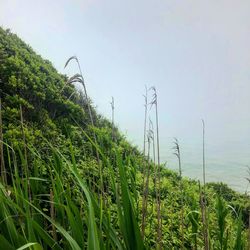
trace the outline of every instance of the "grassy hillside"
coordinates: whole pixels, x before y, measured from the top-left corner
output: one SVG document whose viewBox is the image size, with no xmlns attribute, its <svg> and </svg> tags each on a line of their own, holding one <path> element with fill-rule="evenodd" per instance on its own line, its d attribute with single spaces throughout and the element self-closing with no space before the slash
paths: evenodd
<svg viewBox="0 0 250 250">
<path fill-rule="evenodd" d="M 249 197 L 233 191 L 224 184 L 209 183 L 205 188 L 197 182 L 181 177 L 181 173 L 176 173 L 156 163 L 157 150 L 156 135 L 151 126 L 147 147 L 154 148 L 152 160 L 147 155 L 146 147 L 143 153 L 128 143 L 110 121 L 97 114 L 85 92 L 78 92 L 74 86 L 74 82 L 84 83 L 81 73 L 70 79 L 58 73 L 48 60 L 44 60 L 16 36 L 7 30 L 0 28 L 0 156 L 1 160 L 0 223 L 0 249 L 127 249 L 245 249 L 249 248 L 248 233 Z M 176 146 L 177 159 L 181 161 L 178 142 Z M 67 64 L 78 63 L 77 58 L 72 58 Z"/>
</svg>

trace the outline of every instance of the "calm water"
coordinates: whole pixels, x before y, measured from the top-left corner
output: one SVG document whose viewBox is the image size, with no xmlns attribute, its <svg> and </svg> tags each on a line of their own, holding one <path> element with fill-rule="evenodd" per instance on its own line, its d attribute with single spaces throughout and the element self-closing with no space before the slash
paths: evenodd
<svg viewBox="0 0 250 250">
<path fill-rule="evenodd" d="M 250 149 L 249 145 L 242 145 L 239 149 L 238 145 L 229 145 L 221 147 L 221 146 L 210 144 L 206 145 L 206 177 L 207 181 L 216 182 L 223 182 L 227 184 L 232 188 L 240 192 L 244 192 L 248 191 L 248 186 L 250 187 L 245 177 L 249 177 L 247 165 L 248 167 L 250 160 Z M 191 146 L 193 145 L 183 144 L 185 145 L 180 145 L 181 149 L 182 167 L 183 175 L 191 178 L 196 179 L 202 180 L 202 149 L 201 145 Z M 178 167 L 176 158 L 173 154 L 173 149 L 169 144 L 162 152 L 162 161 L 167 161 L 167 166 L 171 169 L 178 170 Z"/>
</svg>

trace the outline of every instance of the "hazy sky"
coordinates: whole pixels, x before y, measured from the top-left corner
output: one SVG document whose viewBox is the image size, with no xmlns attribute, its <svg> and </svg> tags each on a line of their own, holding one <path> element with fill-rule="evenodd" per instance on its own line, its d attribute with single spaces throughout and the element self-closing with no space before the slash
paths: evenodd
<svg viewBox="0 0 250 250">
<path fill-rule="evenodd" d="M 173 137 L 179 137 L 183 158 L 184 174 L 198 178 L 201 172 L 202 151 L 201 147 L 202 131 L 201 118 L 206 121 L 206 143 L 208 180 L 223 180 L 243 191 L 246 187 L 246 165 L 250 164 L 250 17 L 250 1 L 214 0 L 205 1 L 199 0 L 136 0 L 132 1 L 106 0 L 57 0 L 52 1 L 0 0 L 0 25 L 9 28 L 34 48 L 37 53 L 50 60 L 61 73 L 73 73 L 77 69 L 72 66 L 67 72 L 63 69 L 66 59 L 72 55 L 77 55 L 81 63 L 89 92 L 99 111 L 109 118 L 111 113 L 110 102 L 112 95 L 115 99 L 115 115 L 116 123 L 127 136 L 129 140 L 141 147 L 143 139 L 143 101 L 144 84 L 157 86 L 158 94 L 160 127 L 161 159 L 168 162 L 169 167 L 176 168 L 176 161 L 171 152 Z"/>
</svg>

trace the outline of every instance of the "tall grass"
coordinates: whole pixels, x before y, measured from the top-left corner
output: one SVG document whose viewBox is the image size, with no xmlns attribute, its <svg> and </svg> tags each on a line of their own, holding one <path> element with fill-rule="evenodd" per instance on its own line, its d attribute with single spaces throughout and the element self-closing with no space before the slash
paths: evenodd
<svg viewBox="0 0 250 250">
<path fill-rule="evenodd" d="M 78 58 L 75 56 L 71 56 L 66 62 L 64 68 L 66 68 L 71 61 L 74 60 L 75 60 L 78 66 L 79 72 L 81 74 L 76 74 L 70 78 L 68 79 L 67 84 L 72 83 L 77 83 L 75 82 L 81 83 L 82 86 L 84 90 L 84 94 L 86 99 L 88 111 L 90 119 L 91 124 L 94 129 L 94 125 L 95 127 L 92 111 L 90 104 L 90 101 L 87 92 L 86 84 L 85 83 L 81 68 Z M 97 140 L 95 132 L 93 131 L 94 140 L 97 145 Z M 97 150 L 96 155 L 97 153 L 97 159 L 100 164 L 99 154 Z"/>
<path fill-rule="evenodd" d="M 198 199 L 195 192 L 191 190 L 183 184 L 180 147 L 177 139 L 175 143 L 176 155 L 178 159 L 179 169 L 179 175 L 177 179 L 169 175 L 167 171 L 161 170 L 159 151 L 159 137 L 157 99 L 156 90 L 151 104 L 155 107 L 156 129 L 156 146 L 153 123 L 149 122 L 149 131 L 147 135 L 147 157 L 124 153 L 124 148 L 109 137 L 112 149 L 108 157 L 106 146 L 96 143 L 94 138 L 78 125 L 80 133 L 80 138 L 85 138 L 95 149 L 99 156 L 103 167 L 94 183 L 88 183 L 89 173 L 85 170 L 81 161 L 77 160 L 74 146 L 70 142 L 67 151 L 63 153 L 43 137 L 44 142 L 48 148 L 48 157 L 44 157 L 26 138 L 27 125 L 23 117 L 22 110 L 20 106 L 20 128 L 21 140 L 19 144 L 14 146 L 12 142 L 7 143 L 1 140 L 5 157 L 5 164 L 8 170 L 9 182 L 0 181 L 0 249 L 32 249 L 36 250 L 45 249 L 72 249 L 76 250 L 83 249 L 95 250 L 102 249 L 133 249 L 137 250 L 161 248 L 165 249 L 182 248 L 202 249 L 206 245 L 202 241 L 202 237 L 198 207 Z M 213 246 L 218 249 L 245 249 L 245 232 L 241 215 L 232 220 L 225 201 L 218 196 L 214 217 L 217 229 L 214 233 Z M 145 177 L 145 186 L 141 192 L 143 170 L 139 167 L 146 159 Z M 171 233 L 168 223 L 176 212 L 178 220 L 171 222 Z M 138 200 L 142 200 L 142 207 L 136 207 Z M 179 231 L 182 239 L 176 239 L 176 235 L 179 236 Z M 183 213 L 189 211 L 185 219 Z M 163 203 L 166 212 L 162 213 Z M 235 222 L 235 226 L 228 223 L 230 217 L 230 223 Z M 153 161 L 149 158 L 152 151 Z M 142 220 L 138 219 L 142 213 Z M 138 192 L 143 195 L 138 197 Z M 166 238 L 171 234 L 171 239 Z M 232 228 L 232 234 L 228 229 Z"/>
<path fill-rule="evenodd" d="M 151 87 L 151 88 L 153 92 L 153 98 L 151 102 L 151 105 L 155 107 L 155 113 L 156 133 L 156 138 L 157 158 L 157 203 L 157 248 L 160 249 L 162 248 L 162 226 L 161 207 L 161 179 L 160 152 L 159 134 L 159 130 L 158 111 L 158 99 L 156 89 L 155 87 Z"/>
<path fill-rule="evenodd" d="M 146 152 L 147 132 L 147 128 L 148 108 L 148 90 L 146 85 L 145 88 L 145 95 L 143 95 L 144 99 L 144 121 L 143 140 L 143 159 L 144 157 L 143 166 L 142 185 L 142 223 L 141 228 L 142 238 L 144 239 L 146 218 L 146 201 L 145 203 L 146 197 L 146 188 L 147 182 L 146 178 L 147 172 L 147 168 L 149 168 L 150 147 L 150 142 L 148 139 L 148 157 L 146 156 Z M 138 210 L 138 205 L 137 208 Z"/>
<path fill-rule="evenodd" d="M 112 116 L 112 140 L 114 141 L 115 140 L 114 133 L 114 111 L 115 107 L 114 98 L 112 95 L 112 100 L 110 104 L 111 104 Z"/>
<path fill-rule="evenodd" d="M 143 95 L 144 97 L 144 122 L 143 139 L 143 155 L 144 159 L 143 166 L 142 189 L 144 190 L 145 183 L 146 169 L 147 162 L 146 161 L 146 153 L 147 131 L 147 126 L 148 110 L 148 90 L 146 85 L 145 88 L 145 95 Z"/>
<path fill-rule="evenodd" d="M 176 139 L 178 138 L 174 138 L 174 144 L 175 154 L 178 160 L 179 174 L 179 183 L 180 193 L 180 197 L 181 203 L 180 201 L 181 211 L 180 221 L 181 235 L 181 249 L 184 249 L 184 201 L 183 203 L 184 196 L 183 187 L 182 174 L 181 157 L 180 149 L 178 140 Z"/>
<path fill-rule="evenodd" d="M 7 184 L 7 177 L 6 172 L 4 159 L 3 146 L 3 133 L 2 126 L 3 128 L 2 117 L 2 101 L 0 97 L 0 163 L 1 169 L 0 167 L 1 175 L 2 183 L 5 184 Z"/>
<path fill-rule="evenodd" d="M 203 153 L 202 154 L 203 160 L 202 164 L 203 168 L 203 190 L 201 200 L 202 211 L 203 217 L 202 215 L 203 229 L 203 233 L 205 250 L 209 250 L 210 249 L 209 244 L 209 240 L 208 223 L 207 206 L 206 187 L 206 176 L 205 157 L 205 123 L 203 119 L 202 121 L 202 149 Z"/>
<path fill-rule="evenodd" d="M 226 218 L 228 214 L 228 209 L 225 204 L 225 203 L 219 195 L 217 198 L 217 201 L 216 207 L 218 226 L 219 230 L 218 230 L 219 248 L 220 250 L 227 249 L 228 247 L 228 229 L 226 229 Z"/>
<path fill-rule="evenodd" d="M 97 139 L 97 137 L 94 128 L 95 126 L 92 111 L 90 104 L 90 100 L 88 96 L 87 91 L 86 85 L 84 79 L 79 61 L 77 57 L 75 56 L 73 56 L 69 58 L 65 64 L 65 68 L 67 67 L 69 63 L 73 60 L 77 63 L 79 71 L 80 74 L 76 74 L 70 78 L 68 79 L 67 84 L 72 83 L 77 83 L 75 82 L 81 83 L 82 86 L 84 90 L 84 93 L 87 104 L 88 111 L 90 119 L 95 146 L 96 145 L 98 144 Z M 99 152 L 100 151 L 96 150 L 96 155 L 99 168 L 99 176 L 101 184 L 101 187 L 99 195 L 100 196 L 101 206 L 102 207 L 104 203 L 103 197 L 104 189 L 102 175 L 103 168 L 102 170 L 102 164 L 100 160 Z M 96 180 L 93 180 L 93 184 L 94 182 Z M 102 213 L 102 209 L 101 209 L 101 213 Z"/>
<path fill-rule="evenodd" d="M 136 219 L 136 212 L 134 207 L 130 189 L 127 180 L 128 176 L 125 170 L 124 163 L 118 151 L 115 152 L 116 161 L 119 178 L 115 178 L 115 170 L 110 166 L 106 165 L 113 173 L 111 174 L 112 184 L 112 193 L 116 195 L 117 212 L 119 229 L 112 227 L 108 213 L 100 213 L 101 207 L 97 195 L 90 190 L 87 184 L 80 174 L 77 167 L 73 151 L 71 149 L 71 160 L 66 159 L 58 150 L 50 145 L 52 151 L 54 151 L 54 158 L 49 166 L 50 174 L 46 179 L 40 178 L 41 174 L 38 169 L 37 176 L 24 176 L 22 180 L 19 176 L 18 169 L 14 167 L 14 171 L 12 178 L 13 189 L 10 190 L 1 184 L 0 197 L 1 201 L 0 206 L 0 240 L 3 246 L 9 246 L 4 249 L 14 249 L 19 248 L 25 245 L 38 250 L 38 246 L 44 249 L 106 249 L 144 249 L 145 247 L 140 234 L 139 225 Z M 30 189 L 33 195 L 30 201 L 25 182 L 30 181 Z M 69 182 L 65 184 L 62 179 L 61 174 L 68 175 Z M 39 193 L 45 183 L 50 186 L 44 189 L 49 193 Z M 37 157 L 41 164 L 45 164 L 39 155 L 32 155 Z M 76 192 L 82 200 L 78 200 L 72 195 Z M 26 161 L 23 154 L 20 150 L 20 156 L 22 161 Z M 29 153 L 34 154 L 34 150 L 29 148 Z M 97 227 L 101 219 L 102 221 L 101 228 Z M 15 153 L 8 145 L 8 151 Z M 74 189 L 69 188 L 73 183 Z"/>
<path fill-rule="evenodd" d="M 143 95 L 144 97 L 144 124 L 143 139 L 143 154 L 145 157 L 146 147 L 146 138 L 147 124 L 148 108 L 148 90 L 146 85 L 145 87 L 145 95 Z"/>
<path fill-rule="evenodd" d="M 150 131 L 148 131 L 147 140 L 148 138 L 148 152 L 147 161 L 146 172 L 146 176 L 144 188 L 143 192 L 142 209 L 142 238 L 144 239 L 146 223 L 147 210 L 148 200 L 149 186 L 150 168 L 150 154 L 151 138 Z"/>
</svg>

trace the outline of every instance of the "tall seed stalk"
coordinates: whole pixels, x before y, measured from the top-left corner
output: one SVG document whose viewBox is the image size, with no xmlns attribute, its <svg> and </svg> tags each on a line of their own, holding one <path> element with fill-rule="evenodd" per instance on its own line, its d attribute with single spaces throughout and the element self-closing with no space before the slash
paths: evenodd
<svg viewBox="0 0 250 250">
<path fill-rule="evenodd" d="M 157 192 L 156 182 L 157 174 L 156 160 L 155 147 L 155 141 L 154 128 L 152 120 L 149 117 L 149 129 L 151 137 L 152 142 L 153 158 L 153 178 L 154 190 L 156 194 Z M 152 201 L 151 215 L 153 215 L 154 207 L 154 201 Z M 152 227 L 152 219 L 150 222 L 150 231 Z M 157 197 L 155 200 L 156 204 L 157 202 Z"/>
<path fill-rule="evenodd" d="M 157 175 L 156 170 L 157 172 L 156 165 L 156 161 L 155 146 L 155 139 L 154 128 L 152 120 L 149 117 L 149 129 L 151 136 L 153 151 L 153 155 L 154 171 L 154 185 L 156 185 L 156 179 Z"/>
<path fill-rule="evenodd" d="M 142 178 L 142 190 L 146 189 L 145 188 L 145 183 L 146 169 L 147 165 L 146 156 L 146 136 L 147 130 L 146 132 L 147 125 L 148 107 L 148 90 L 146 85 L 145 87 L 145 95 L 143 95 L 144 99 L 144 127 L 143 144 L 143 160 L 142 165 L 143 163 Z M 137 211 L 139 207 L 139 199 L 137 202 Z M 142 212 L 142 220 L 143 222 L 143 211 Z M 143 230 L 143 228 L 141 228 L 142 232 Z M 143 223 L 142 222 L 142 227 L 143 227 Z M 144 196 L 143 192 L 142 195 L 143 196 Z M 142 209 L 143 210 L 143 206 Z M 143 201 L 142 202 L 143 204 Z M 143 233 L 142 234 L 143 236 Z"/>
<path fill-rule="evenodd" d="M 114 102 L 114 98 L 112 95 L 112 100 L 110 104 L 111 104 L 112 114 L 112 140 L 114 141 L 115 140 L 114 135 L 114 108 L 115 110 Z"/>
<path fill-rule="evenodd" d="M 0 97 L 0 151 L 1 163 L 0 161 L 1 167 L 1 176 L 2 182 L 5 186 L 7 183 L 7 178 L 5 164 L 4 160 L 3 143 L 3 133 L 2 126 L 3 128 L 2 117 L 2 102 Z"/>
<path fill-rule="evenodd" d="M 90 102 L 88 97 L 86 85 L 84 80 L 80 64 L 78 58 L 75 56 L 71 56 L 67 61 L 64 68 L 66 68 L 70 61 L 75 60 L 77 63 L 79 71 L 80 74 L 76 74 L 70 78 L 68 80 L 66 84 L 73 83 L 79 83 L 83 86 L 85 97 L 87 102 L 87 106 L 91 124 L 93 132 L 94 141 L 95 145 L 98 145 L 97 141 L 97 137 L 95 132 L 94 129 L 94 125 L 93 115 L 91 109 Z M 101 199 L 104 192 L 103 183 L 102 167 L 99 155 L 98 149 L 96 148 L 95 148 L 98 165 L 99 169 L 100 185 L 100 197 Z M 99 200 L 102 202 L 102 199 Z"/>
<path fill-rule="evenodd" d="M 202 138 L 203 144 L 202 142 L 203 154 L 203 191 L 202 197 L 203 215 L 203 228 L 204 240 L 205 250 L 209 250 L 209 246 L 208 229 L 208 223 L 207 210 L 206 199 L 207 201 L 206 194 L 206 179 L 205 162 L 205 123 L 203 119 L 202 122 L 202 127 L 203 129 Z"/>
<path fill-rule="evenodd" d="M 156 89 L 155 87 L 151 87 L 151 88 L 153 91 L 153 98 L 151 104 L 151 108 L 153 104 L 155 107 L 155 113 L 156 125 L 156 129 L 157 153 L 157 182 L 158 186 L 157 191 L 156 197 L 157 195 L 157 248 L 160 249 L 162 248 L 162 228 L 161 209 L 161 180 L 160 161 L 160 157 L 159 134 L 159 130 L 158 111 L 158 101 Z"/>
<path fill-rule="evenodd" d="M 181 230 L 181 240 L 182 244 L 181 245 L 181 249 L 184 249 L 184 201 L 183 203 L 184 195 L 183 189 L 182 176 L 181 158 L 179 143 L 177 139 L 178 138 L 174 138 L 174 144 L 175 154 L 178 160 L 179 174 L 179 185 L 181 196 L 181 216 L 180 220 Z"/>
<path fill-rule="evenodd" d="M 67 61 L 64 68 L 66 68 L 70 61 L 75 60 L 77 63 L 79 71 L 80 74 L 76 74 L 70 78 L 67 82 L 68 83 L 66 84 L 79 82 L 83 86 L 85 98 L 86 98 L 88 111 L 92 128 L 94 128 L 94 124 L 93 115 L 91 110 L 89 98 L 88 97 L 86 85 L 84 80 L 80 64 L 78 58 L 75 56 L 71 56 Z M 94 141 L 96 144 L 97 146 L 97 138 L 95 133 L 93 130 Z M 96 152 L 98 163 L 100 163 L 99 153 L 97 149 Z"/>
<path fill-rule="evenodd" d="M 145 95 L 143 95 L 144 97 L 144 131 L 143 148 L 143 178 L 142 180 L 143 190 L 145 185 L 144 181 L 145 183 L 146 166 L 146 136 L 147 130 L 146 132 L 147 124 L 148 108 L 148 90 L 146 86 L 145 87 Z"/>
<path fill-rule="evenodd" d="M 142 239 L 144 239 L 145 233 L 146 222 L 147 212 L 148 197 L 149 187 L 149 183 L 150 165 L 150 142 L 151 138 L 150 131 L 148 131 L 147 139 L 148 143 L 148 152 L 147 161 L 146 178 L 145 185 L 143 193 L 142 210 Z"/>
</svg>

